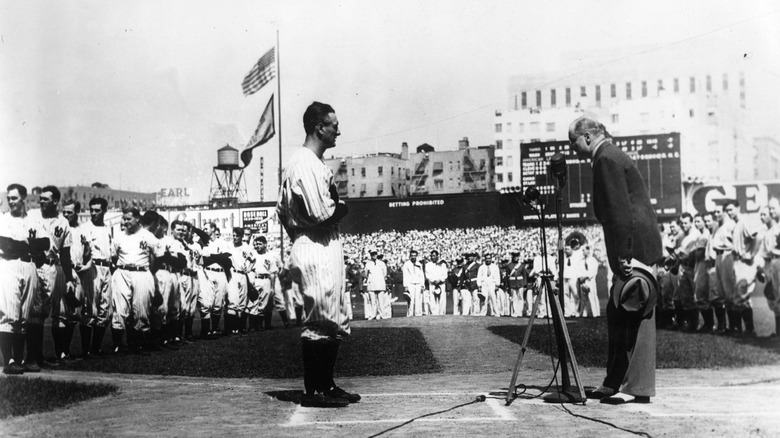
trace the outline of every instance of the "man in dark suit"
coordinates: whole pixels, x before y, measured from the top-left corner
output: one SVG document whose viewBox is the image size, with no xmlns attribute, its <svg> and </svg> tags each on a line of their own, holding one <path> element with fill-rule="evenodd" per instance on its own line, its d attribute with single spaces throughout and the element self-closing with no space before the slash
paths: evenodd
<svg viewBox="0 0 780 438">
<path fill-rule="evenodd" d="M 616 278 L 626 280 L 633 275 L 632 259 L 653 267 L 663 256 L 661 239 L 655 214 L 644 182 L 635 164 L 627 154 L 612 143 L 611 138 L 602 124 L 583 116 L 573 122 L 569 129 L 569 139 L 573 148 L 581 158 L 592 159 L 593 183 L 593 206 L 596 217 L 603 227 L 609 265 Z M 648 402 L 650 397 L 655 396 L 655 360 L 656 340 L 654 311 L 630 311 L 618 306 L 612 296 L 622 293 L 613 285 L 607 311 L 609 347 L 606 377 L 602 386 L 589 394 L 605 403 L 618 404 L 630 402 Z"/>
</svg>

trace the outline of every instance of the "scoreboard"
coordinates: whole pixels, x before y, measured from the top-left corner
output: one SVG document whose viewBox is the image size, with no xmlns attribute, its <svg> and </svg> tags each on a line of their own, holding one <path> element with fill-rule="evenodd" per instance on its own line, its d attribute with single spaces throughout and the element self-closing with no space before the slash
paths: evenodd
<svg viewBox="0 0 780 438">
<path fill-rule="evenodd" d="M 557 153 L 563 154 L 566 158 L 568 174 L 567 183 L 562 189 L 562 216 L 564 221 L 596 220 L 592 206 L 592 185 L 591 159 L 580 159 L 568 141 L 521 144 L 521 182 L 523 191 L 533 184 L 540 192 L 545 203 L 545 217 L 555 219 L 555 200 L 556 181 L 549 171 L 550 158 Z M 647 186 L 650 199 L 657 215 L 662 218 L 677 217 L 682 211 L 682 190 L 680 156 L 680 133 L 665 134 L 613 137 L 613 144 L 619 147 L 633 159 Z M 523 221 L 536 221 L 538 217 L 528 208 L 523 208 L 521 213 Z"/>
</svg>

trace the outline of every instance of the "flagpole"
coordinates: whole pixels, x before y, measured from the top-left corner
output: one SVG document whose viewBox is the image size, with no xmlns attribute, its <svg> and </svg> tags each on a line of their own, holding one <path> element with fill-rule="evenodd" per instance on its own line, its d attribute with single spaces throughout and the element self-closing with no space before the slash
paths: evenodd
<svg viewBox="0 0 780 438">
<path fill-rule="evenodd" d="M 279 146 L 278 151 L 279 155 L 278 174 L 278 188 L 281 189 L 282 181 L 282 137 L 281 96 L 281 80 L 279 30 L 277 26 L 276 39 L 277 39 L 276 44 L 277 84 L 278 128 L 279 126 L 278 135 L 278 142 Z M 284 233 L 283 224 L 279 220 L 280 234 L 280 260 L 284 263 Z"/>
</svg>

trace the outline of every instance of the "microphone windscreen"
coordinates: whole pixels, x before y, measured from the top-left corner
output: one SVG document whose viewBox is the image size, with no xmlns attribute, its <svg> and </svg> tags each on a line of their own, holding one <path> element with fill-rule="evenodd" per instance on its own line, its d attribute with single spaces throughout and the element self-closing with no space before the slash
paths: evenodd
<svg viewBox="0 0 780 438">
<path fill-rule="evenodd" d="M 564 155 L 559 153 L 555 153 L 551 158 L 550 163 L 550 169 L 552 174 L 558 181 L 560 186 L 562 187 L 566 184 L 567 176 L 567 168 L 566 159 Z"/>
</svg>

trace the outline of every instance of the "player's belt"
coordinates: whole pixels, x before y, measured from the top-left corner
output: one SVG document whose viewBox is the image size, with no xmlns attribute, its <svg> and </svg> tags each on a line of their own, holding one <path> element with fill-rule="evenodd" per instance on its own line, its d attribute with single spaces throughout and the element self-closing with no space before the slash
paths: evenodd
<svg viewBox="0 0 780 438">
<path fill-rule="evenodd" d="M 120 269 L 135 272 L 143 272 L 148 271 L 148 267 L 143 267 L 131 265 L 118 265 L 117 268 Z"/>
<path fill-rule="evenodd" d="M 179 270 L 175 268 L 171 265 L 167 263 L 156 263 L 157 270 L 160 270 L 167 271 L 175 273 L 179 271 Z"/>
<path fill-rule="evenodd" d="M 58 260 L 50 259 L 45 259 L 44 262 L 45 264 L 50 265 L 60 265 L 60 263 Z"/>
<path fill-rule="evenodd" d="M 714 249 L 716 255 L 721 255 L 725 252 L 731 252 L 730 248 L 729 250 L 718 249 Z"/>
<path fill-rule="evenodd" d="M 215 272 L 224 272 L 223 268 L 219 267 L 205 267 L 204 269 Z"/>
<path fill-rule="evenodd" d="M 256 278 L 263 279 L 270 279 L 270 274 L 255 274 Z"/>
<path fill-rule="evenodd" d="M 18 255 L 0 254 L 0 258 L 4 259 L 5 260 L 19 260 L 23 262 L 32 262 L 32 258 L 28 255 Z"/>
<path fill-rule="evenodd" d="M 181 273 L 185 275 L 193 277 L 196 275 L 196 271 L 188 268 L 184 268 Z"/>
<path fill-rule="evenodd" d="M 246 274 L 247 272 L 244 270 L 234 269 L 234 272 L 242 274 Z"/>
<path fill-rule="evenodd" d="M 111 266 L 111 263 L 109 261 L 97 259 L 93 259 L 93 263 L 98 266 L 109 267 Z"/>
</svg>

